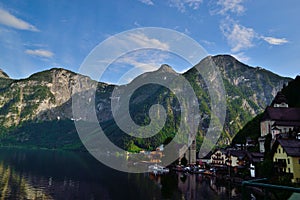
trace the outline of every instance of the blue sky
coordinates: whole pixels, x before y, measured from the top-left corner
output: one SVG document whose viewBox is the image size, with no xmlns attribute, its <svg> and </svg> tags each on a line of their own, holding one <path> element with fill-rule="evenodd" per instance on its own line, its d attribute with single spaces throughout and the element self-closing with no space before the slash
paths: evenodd
<svg viewBox="0 0 300 200">
<path fill-rule="evenodd" d="M 130 29 L 146 27 L 158 27 L 171 29 L 185 34 L 201 44 L 208 54 L 214 55 L 221 54 L 232 54 L 241 61 L 252 66 L 260 66 L 280 75 L 294 78 L 300 72 L 300 27 L 299 21 L 300 1 L 260 0 L 170 0 L 163 1 L 153 0 L 106 1 L 102 0 L 73 1 L 33 0 L 29 1 L 13 0 L 1 0 L 0 5 L 0 67 L 13 78 L 24 78 L 33 73 L 54 67 L 62 67 L 77 72 L 85 57 L 100 43 L 111 36 Z M 140 52 L 138 60 L 134 53 L 129 54 L 131 59 L 122 59 L 129 65 L 141 64 L 141 61 L 147 62 L 151 61 L 152 67 L 159 66 L 165 62 L 181 72 L 190 67 L 187 63 L 172 56 L 154 56 L 160 52 L 150 52 L 146 55 L 152 55 L 151 59 L 140 59 L 146 52 Z M 105 79 L 105 81 L 114 83 L 119 81 L 112 74 Z M 112 65 L 118 67 L 118 61 Z"/>
</svg>

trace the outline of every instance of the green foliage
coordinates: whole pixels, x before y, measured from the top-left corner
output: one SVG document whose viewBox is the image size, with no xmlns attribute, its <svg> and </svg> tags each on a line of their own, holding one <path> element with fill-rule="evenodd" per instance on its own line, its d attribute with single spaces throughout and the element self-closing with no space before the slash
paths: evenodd
<svg viewBox="0 0 300 200">
<path fill-rule="evenodd" d="M 181 165 L 182 165 L 186 166 L 188 162 L 186 158 L 184 156 L 181 160 Z"/>
<path fill-rule="evenodd" d="M 32 147 L 52 149 L 58 149 L 79 150 L 84 151 L 84 148 L 79 138 L 73 121 L 69 120 L 61 120 L 57 121 L 46 121 L 38 123 L 39 122 L 33 122 L 29 121 L 7 132 L 4 137 L 1 138 L 0 142 L 0 146 L 16 146 L 32 148 Z"/>
<path fill-rule="evenodd" d="M 260 121 L 263 115 L 263 112 L 255 117 L 244 126 L 235 136 L 232 141 L 233 144 L 245 144 L 247 137 L 248 137 L 256 141 L 260 136 Z"/>
<path fill-rule="evenodd" d="M 141 151 L 143 149 L 140 148 L 136 145 L 135 145 L 133 140 L 129 140 L 131 141 L 126 144 L 127 145 L 126 149 L 128 150 L 126 151 L 137 153 Z"/>
<path fill-rule="evenodd" d="M 12 79 L 0 78 L 0 91 L 1 93 L 4 89 L 9 88 L 10 84 L 15 80 Z"/>
<path fill-rule="evenodd" d="M 272 155 L 270 147 L 271 147 L 271 142 L 272 138 L 271 134 L 269 134 L 266 136 L 265 145 L 265 150 L 264 161 L 260 163 L 258 163 L 258 167 L 257 172 L 259 173 L 258 176 L 263 177 L 270 179 L 274 176 L 273 165 L 273 155 Z"/>
<path fill-rule="evenodd" d="M 30 87 L 30 92 L 27 96 L 27 94 L 24 94 L 24 100 L 27 101 L 37 100 L 41 101 L 49 97 L 52 101 L 53 103 L 55 98 L 53 94 L 52 94 L 47 86 L 35 85 Z"/>
<path fill-rule="evenodd" d="M 6 115 L 10 112 L 14 112 L 14 113 L 16 112 L 16 108 L 15 106 L 16 102 L 20 101 L 19 100 L 19 96 L 17 95 L 15 96 L 5 104 L 1 107 L 0 111 L 0 115 Z"/>
<path fill-rule="evenodd" d="M 46 71 L 39 72 L 34 74 L 30 76 L 27 80 L 36 81 L 42 82 L 43 81 L 48 82 L 52 82 L 52 73 L 51 75 L 50 70 L 46 70 Z"/>
<path fill-rule="evenodd" d="M 288 86 L 287 86 L 282 89 L 282 93 L 285 95 L 288 100 L 289 106 L 292 107 L 300 107 L 300 76 L 297 76 L 296 79 L 288 83 Z"/>
</svg>

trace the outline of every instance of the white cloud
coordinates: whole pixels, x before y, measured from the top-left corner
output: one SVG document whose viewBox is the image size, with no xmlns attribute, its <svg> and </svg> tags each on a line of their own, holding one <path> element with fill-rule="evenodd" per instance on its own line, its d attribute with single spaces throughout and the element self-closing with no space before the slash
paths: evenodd
<svg viewBox="0 0 300 200">
<path fill-rule="evenodd" d="M 254 38 L 257 37 L 255 32 L 254 29 L 245 27 L 235 22 L 229 20 L 229 22 L 222 23 L 220 27 L 222 31 L 228 42 L 228 43 L 231 47 L 231 51 L 235 53 L 235 52 L 239 52 L 240 50 L 244 50 L 254 46 L 253 41 Z"/>
<path fill-rule="evenodd" d="M 54 53 L 53 55 L 53 52 L 47 50 L 39 49 L 34 50 L 28 49 L 24 51 L 26 52 L 24 53 L 31 55 L 37 56 L 40 57 L 49 58 L 53 57 Z"/>
<path fill-rule="evenodd" d="M 144 72 L 148 71 L 152 71 L 158 69 L 169 56 L 165 53 L 161 51 L 145 50 L 139 50 L 141 51 L 132 52 L 129 54 L 125 55 L 116 61 L 117 65 L 118 63 L 120 67 L 122 63 L 123 64 L 130 65 L 136 68 L 140 68 L 143 69 Z"/>
<path fill-rule="evenodd" d="M 5 26 L 11 27 L 17 29 L 24 30 L 35 31 L 39 31 L 36 27 L 25 21 L 14 16 L 7 11 L 1 8 L 0 9 L 0 24 L 7 25 Z"/>
<path fill-rule="evenodd" d="M 128 68 L 126 67 L 131 66 L 129 71 L 128 71 L 119 78 L 118 84 L 124 84 L 128 83 L 138 76 L 146 72 L 153 71 L 157 70 L 162 64 L 164 64 L 169 57 L 169 54 L 162 51 L 146 50 L 141 50 L 133 52 L 132 52 L 121 57 L 119 59 L 115 61 L 114 66 L 113 68 L 110 68 L 110 70 L 114 71 L 115 74 L 122 72 L 122 67 Z"/>
<path fill-rule="evenodd" d="M 154 5 L 153 1 L 151 0 L 138 0 L 141 2 L 147 5 Z"/>
<path fill-rule="evenodd" d="M 218 7 L 219 5 L 220 7 L 216 13 L 224 15 L 230 12 L 232 13 L 241 14 L 245 11 L 245 7 L 241 4 L 245 1 L 243 0 L 218 0 L 217 3 Z"/>
<path fill-rule="evenodd" d="M 154 48 L 164 50 L 169 50 L 169 46 L 168 44 L 163 42 L 159 40 L 154 38 L 150 38 L 146 35 L 142 33 L 138 34 L 134 33 L 130 34 L 128 34 L 126 38 L 126 43 L 134 43 L 141 47 Z"/>
<path fill-rule="evenodd" d="M 178 9 L 180 12 L 184 12 L 186 11 L 186 7 L 187 7 L 191 8 L 195 10 L 198 9 L 203 2 L 203 0 L 169 0 L 169 5 L 170 7 L 174 7 Z"/>
<path fill-rule="evenodd" d="M 280 38 L 270 37 L 266 37 L 262 36 L 261 38 L 267 42 L 272 45 L 280 45 L 290 42 L 285 38 Z"/>
</svg>

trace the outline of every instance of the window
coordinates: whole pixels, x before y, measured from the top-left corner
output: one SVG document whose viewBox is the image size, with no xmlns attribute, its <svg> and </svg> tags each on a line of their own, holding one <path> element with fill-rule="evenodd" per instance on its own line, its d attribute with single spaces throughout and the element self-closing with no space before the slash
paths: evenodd
<svg viewBox="0 0 300 200">
<path fill-rule="evenodd" d="M 278 153 L 281 153 L 280 148 L 278 148 Z"/>
<path fill-rule="evenodd" d="M 290 159 L 288 158 L 287 160 L 287 164 L 290 164 Z"/>
<path fill-rule="evenodd" d="M 291 173 L 291 171 L 289 167 L 288 169 L 288 173 Z"/>
</svg>

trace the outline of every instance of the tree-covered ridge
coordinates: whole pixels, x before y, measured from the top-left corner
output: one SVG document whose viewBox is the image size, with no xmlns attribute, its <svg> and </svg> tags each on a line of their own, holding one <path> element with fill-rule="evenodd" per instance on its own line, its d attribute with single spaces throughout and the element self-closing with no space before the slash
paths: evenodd
<svg viewBox="0 0 300 200">
<path fill-rule="evenodd" d="M 295 79 L 295 80 L 289 82 L 287 86 L 286 84 L 282 90 L 281 90 L 284 95 L 285 95 L 288 100 L 288 103 L 290 107 L 300 107 L 300 76 L 297 76 Z"/>
</svg>

